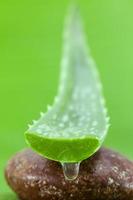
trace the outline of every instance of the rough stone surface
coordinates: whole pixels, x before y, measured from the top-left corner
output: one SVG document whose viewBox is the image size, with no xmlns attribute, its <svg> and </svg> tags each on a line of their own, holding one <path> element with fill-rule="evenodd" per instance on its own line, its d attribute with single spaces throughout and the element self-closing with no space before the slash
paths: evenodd
<svg viewBox="0 0 133 200">
<path fill-rule="evenodd" d="M 86 160 L 81 163 L 79 177 L 74 181 L 66 181 L 63 174 L 61 165 L 57 162 L 51 161 L 42 157 L 29 149 L 24 150 L 13 157 L 9 162 L 6 168 L 5 172 L 5 176 L 7 181 L 10 186 L 18 195 L 21 199 L 26 200 L 133 200 L 133 163 L 125 158 L 119 154 L 109 149 L 101 148 L 97 153 L 90 158 Z"/>
</svg>

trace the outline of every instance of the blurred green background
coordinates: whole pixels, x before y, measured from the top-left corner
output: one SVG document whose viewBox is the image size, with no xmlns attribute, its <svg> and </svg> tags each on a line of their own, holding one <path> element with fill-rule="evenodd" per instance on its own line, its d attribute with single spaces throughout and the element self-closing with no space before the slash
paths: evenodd
<svg viewBox="0 0 133 200">
<path fill-rule="evenodd" d="M 23 133 L 27 128 L 27 124 L 39 117 L 39 111 L 46 111 L 46 105 L 52 103 L 57 91 L 62 44 L 62 34 L 64 17 L 69 3 L 68 0 L 57 0 L 53 1 L 47 0 L 1 0 L 0 3 L 0 192 L 10 192 L 10 191 L 4 180 L 3 171 L 8 159 L 15 153 L 26 146 Z M 111 147 L 119 151 L 133 159 L 133 108 L 133 30 L 133 0 L 80 0 L 79 4 L 84 23 L 88 41 L 93 56 L 96 61 L 98 68 L 100 72 L 111 120 L 111 125 L 108 136 L 105 142 L 106 146 Z"/>
</svg>

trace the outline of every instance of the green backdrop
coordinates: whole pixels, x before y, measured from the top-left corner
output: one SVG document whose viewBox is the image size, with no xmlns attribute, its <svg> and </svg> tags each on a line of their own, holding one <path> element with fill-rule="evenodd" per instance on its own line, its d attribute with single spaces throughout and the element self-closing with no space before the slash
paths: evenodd
<svg viewBox="0 0 133 200">
<path fill-rule="evenodd" d="M 49 0 L 1 0 L 0 3 L 0 192 L 10 192 L 4 180 L 3 171 L 7 161 L 14 153 L 26 146 L 23 133 L 27 129 L 27 125 L 31 120 L 39 117 L 39 111 L 46 111 L 47 104 L 51 104 L 56 93 L 58 84 L 60 60 L 62 47 L 62 38 L 63 22 L 68 4 L 68 0 L 57 0 L 53 1 Z M 133 140 L 133 98 L 133 0 L 80 0 L 79 5 L 81 10 L 81 14 L 83 18 L 88 41 L 93 56 L 96 61 L 98 68 L 100 72 L 108 108 L 111 119 L 111 126 L 105 144 L 106 146 L 111 147 L 123 153 L 132 159 L 133 157 L 133 150 L 132 146 Z"/>
</svg>

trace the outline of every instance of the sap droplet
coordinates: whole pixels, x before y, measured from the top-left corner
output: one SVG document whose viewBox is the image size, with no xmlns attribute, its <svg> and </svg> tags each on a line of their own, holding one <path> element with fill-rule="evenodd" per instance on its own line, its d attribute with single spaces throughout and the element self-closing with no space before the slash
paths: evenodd
<svg viewBox="0 0 133 200">
<path fill-rule="evenodd" d="M 63 171 L 64 175 L 66 180 L 71 180 L 69 181 L 75 180 L 78 176 L 79 172 L 80 162 L 76 162 L 78 163 L 62 163 Z"/>
</svg>

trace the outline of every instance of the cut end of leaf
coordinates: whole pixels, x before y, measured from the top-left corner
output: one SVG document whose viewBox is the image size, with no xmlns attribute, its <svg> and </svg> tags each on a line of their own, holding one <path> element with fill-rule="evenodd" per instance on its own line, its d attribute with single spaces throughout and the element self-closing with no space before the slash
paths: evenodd
<svg viewBox="0 0 133 200">
<path fill-rule="evenodd" d="M 100 145 L 99 143 L 99 139 L 98 138 L 89 136 L 89 137 L 65 139 L 66 138 L 51 138 L 39 136 L 38 134 L 34 133 L 33 134 L 26 132 L 25 134 L 26 140 L 29 146 L 30 146 L 36 151 L 40 154 L 49 159 L 61 162 L 68 162 L 70 163 L 75 162 L 79 162 L 89 157 L 97 151 Z"/>
</svg>

